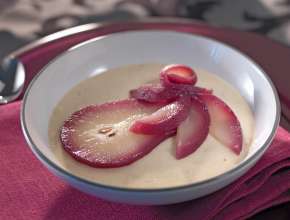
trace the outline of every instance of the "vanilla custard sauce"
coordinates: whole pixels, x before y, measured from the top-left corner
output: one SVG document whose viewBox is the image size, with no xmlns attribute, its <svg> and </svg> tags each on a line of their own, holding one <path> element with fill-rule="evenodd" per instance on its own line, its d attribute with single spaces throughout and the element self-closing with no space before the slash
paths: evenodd
<svg viewBox="0 0 290 220">
<path fill-rule="evenodd" d="M 254 130 L 254 119 L 250 107 L 238 91 L 225 81 L 215 75 L 202 70 L 195 70 L 198 78 L 197 85 L 209 89 L 213 89 L 213 93 L 229 105 L 240 121 L 243 135 L 243 148 L 242 153 L 238 156 L 229 149 L 216 140 L 209 134 L 207 138 L 197 151 L 183 159 L 179 160 L 175 159 L 175 137 L 170 138 L 161 143 L 151 152 L 140 159 L 127 166 L 116 168 L 94 168 L 79 162 L 72 158 L 62 147 L 59 136 L 60 128 L 63 122 L 68 118 L 70 114 L 81 108 L 91 104 L 99 104 L 115 100 L 128 98 L 130 89 L 136 88 L 144 84 L 158 79 L 160 70 L 165 66 L 160 64 L 141 64 L 122 67 L 110 70 L 102 74 L 94 76 L 81 82 L 69 91 L 61 100 L 56 107 L 50 119 L 49 132 L 50 146 L 62 168 L 69 172 L 86 179 L 99 183 L 114 186 L 130 188 L 161 188 L 185 185 L 210 178 L 221 174 L 237 165 L 246 155 L 250 146 Z"/>
</svg>

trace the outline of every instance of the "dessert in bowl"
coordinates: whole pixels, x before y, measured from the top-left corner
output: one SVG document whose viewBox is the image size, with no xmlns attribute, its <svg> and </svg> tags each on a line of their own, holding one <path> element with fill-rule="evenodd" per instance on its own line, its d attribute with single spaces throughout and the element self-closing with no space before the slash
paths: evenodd
<svg viewBox="0 0 290 220">
<path fill-rule="evenodd" d="M 279 121 L 279 107 L 276 93 L 271 83 L 260 68 L 249 59 L 237 51 L 221 43 L 201 37 L 185 34 L 163 31 L 139 31 L 110 35 L 83 43 L 65 52 L 48 65 L 35 77 L 25 95 L 22 113 L 22 125 L 27 140 L 36 156 L 54 173 L 81 190 L 106 199 L 123 202 L 141 204 L 164 204 L 180 202 L 206 195 L 225 186 L 239 177 L 255 164 L 272 140 Z M 206 89 L 228 106 L 239 122 L 241 139 L 238 150 L 233 150 L 217 137 L 211 128 L 213 123 L 200 127 L 193 137 L 197 137 L 205 131 L 207 126 L 209 131 L 197 147 L 189 152 L 181 151 L 177 153 L 176 148 L 180 136 L 179 125 L 188 118 L 189 111 L 171 127 L 172 123 L 162 127 L 160 134 L 150 134 L 152 127 L 144 130 L 132 129 L 132 124 L 168 105 L 176 106 L 180 104 L 177 97 L 163 104 L 150 104 L 151 108 L 143 108 L 140 114 L 129 123 L 125 136 L 118 136 L 120 129 L 115 134 L 101 129 L 108 128 L 108 120 L 102 121 L 105 117 L 115 124 L 124 121 L 124 113 L 120 119 L 119 113 L 125 111 L 128 119 L 130 114 L 140 107 L 138 103 L 149 102 L 153 100 L 142 100 L 136 95 L 136 91 L 146 84 L 156 85 L 160 74 L 165 66 L 173 63 L 179 63 L 194 70 L 198 81 L 192 87 Z M 109 158 L 114 158 L 108 163 L 95 163 L 99 151 L 94 151 L 92 161 L 81 152 L 82 148 L 74 150 L 77 154 L 72 154 L 61 135 L 67 121 L 80 112 L 84 112 L 92 107 L 94 114 L 88 121 L 104 133 L 115 136 L 101 140 L 111 140 Z M 138 157 L 124 160 L 120 163 L 115 163 L 114 156 L 115 151 L 129 152 L 135 140 L 140 144 L 139 139 L 145 147 L 150 148 L 145 152 L 137 150 Z M 210 110 L 210 103 L 205 101 L 212 122 L 227 115 L 221 111 L 220 117 L 213 117 Z M 109 111 L 96 111 L 93 109 L 103 109 L 109 105 Z M 183 131 L 190 131 L 195 129 L 187 126 Z M 82 136 L 87 137 L 95 137 L 96 133 Z M 132 99 L 127 98 L 130 90 Z M 155 137 L 147 141 L 150 135 Z M 109 145 L 103 145 L 103 151 Z M 93 139 L 90 146 L 97 141 Z M 88 134 L 85 129 L 82 134 Z M 79 129 L 78 125 L 72 129 Z M 158 133 L 159 129 L 153 131 Z"/>
<path fill-rule="evenodd" d="M 191 88 L 201 90 L 191 95 L 201 101 L 199 96 L 210 96 L 215 95 L 221 97 L 233 110 L 237 116 L 243 135 L 238 151 L 224 145 L 223 139 L 219 140 L 209 134 L 209 125 L 213 125 L 216 118 L 227 117 L 230 112 L 226 109 L 217 116 L 209 117 L 207 112 L 208 106 L 204 104 L 193 108 L 205 108 L 204 115 L 202 110 L 201 115 L 197 112 L 197 116 L 192 116 L 191 123 L 184 120 L 189 116 L 187 94 L 178 95 L 178 90 L 169 88 L 157 82 L 142 85 L 150 79 L 157 79 L 165 64 L 151 64 L 147 63 L 125 66 L 110 70 L 103 74 L 92 77 L 81 82 L 68 92 L 57 105 L 51 117 L 49 128 L 50 147 L 63 166 L 83 177 L 108 185 L 138 189 L 147 188 L 151 189 L 180 186 L 207 179 L 218 175 L 230 169 L 240 162 L 246 156 L 254 131 L 254 120 L 250 107 L 237 91 L 219 77 L 201 70 L 195 70 L 198 82 L 194 85 L 187 85 Z M 158 130 L 158 122 L 144 127 L 144 123 L 136 123 L 158 110 L 160 117 L 162 109 L 169 109 L 170 113 L 165 110 L 167 117 L 155 118 L 163 123 Z M 182 130 L 189 131 L 189 137 L 183 141 L 179 140 L 182 122 L 187 123 Z M 182 152 L 182 144 L 177 148 L 178 142 L 189 142 L 187 147 L 193 147 L 187 154 Z M 104 88 L 109 84 L 118 85 L 118 97 L 114 95 L 114 87 Z M 132 99 L 128 99 L 128 90 L 130 90 Z M 199 118 L 208 122 L 197 123 Z M 106 160 L 105 155 L 111 156 L 110 160 Z M 133 79 L 122 82 L 119 86 L 122 79 Z M 175 84 L 184 87 L 188 86 L 185 84 Z M 232 137 L 233 141 L 241 137 Z M 153 92 L 158 93 L 155 97 Z M 64 151 L 63 146 L 68 152 Z M 77 98 L 80 102 L 75 101 Z"/>
</svg>

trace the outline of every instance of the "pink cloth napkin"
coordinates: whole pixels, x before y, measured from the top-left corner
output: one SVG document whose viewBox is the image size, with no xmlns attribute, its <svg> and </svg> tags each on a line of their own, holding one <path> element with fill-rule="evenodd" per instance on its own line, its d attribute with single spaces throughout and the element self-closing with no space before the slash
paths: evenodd
<svg viewBox="0 0 290 220">
<path fill-rule="evenodd" d="M 270 147 L 253 169 L 234 183 L 219 191 L 206 197 L 192 201 L 168 206 L 136 206 L 109 202 L 85 194 L 76 190 L 52 175 L 47 169 L 42 166 L 29 149 L 21 132 L 19 115 L 21 100 L 13 103 L 0 107 L 0 219 L 122 219 L 232 219 L 245 219 L 264 209 L 290 200 L 290 134 L 282 128 L 278 129 L 274 140 Z M 38 70 L 57 54 L 72 45 L 83 40 L 112 31 L 108 29 L 99 29 L 98 32 L 88 32 L 56 42 L 37 49 L 21 57 L 26 66 L 29 81 Z M 210 34 L 202 28 L 199 34 Z M 121 30 L 125 27 L 117 26 L 114 31 Z M 219 38 L 232 39 L 222 34 Z M 188 28 L 189 32 L 194 30 Z"/>
</svg>

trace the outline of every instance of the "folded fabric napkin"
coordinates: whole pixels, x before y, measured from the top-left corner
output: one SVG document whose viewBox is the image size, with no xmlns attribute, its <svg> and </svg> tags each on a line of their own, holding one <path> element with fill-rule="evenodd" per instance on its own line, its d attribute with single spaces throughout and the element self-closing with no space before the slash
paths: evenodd
<svg viewBox="0 0 290 220">
<path fill-rule="evenodd" d="M 258 163 L 249 172 L 234 183 L 227 187 L 206 197 L 192 201 L 166 206 L 136 206 L 109 202 L 88 195 L 76 190 L 52 175 L 36 158 L 29 149 L 21 132 L 19 115 L 21 100 L 7 105 L 0 106 L 0 219 L 109 219 L 226 219 L 245 219 L 264 209 L 290 200 L 290 134 L 282 128 L 278 129 L 274 141 Z M 93 32 L 84 33 L 50 44 L 26 54 L 21 58 L 25 65 L 27 72 L 27 82 L 53 57 L 68 47 L 76 43 L 92 37 L 108 33 L 113 30 L 99 29 L 97 33 Z M 122 28 L 117 27 L 112 31 L 117 31 Z M 194 31 L 192 28 L 187 31 Z"/>
</svg>

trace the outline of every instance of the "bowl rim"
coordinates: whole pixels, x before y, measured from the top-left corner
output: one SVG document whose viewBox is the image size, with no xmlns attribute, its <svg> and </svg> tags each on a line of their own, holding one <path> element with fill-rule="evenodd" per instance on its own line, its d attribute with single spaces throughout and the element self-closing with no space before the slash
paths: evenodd
<svg viewBox="0 0 290 220">
<path fill-rule="evenodd" d="M 22 132 L 29 147 L 38 159 L 43 163 L 61 174 L 78 182 L 82 182 L 91 186 L 92 187 L 97 187 L 109 190 L 116 191 L 128 192 L 145 193 L 164 192 L 187 189 L 193 187 L 199 187 L 202 185 L 208 185 L 230 176 L 239 170 L 245 168 L 249 163 L 254 161 L 262 154 L 266 151 L 273 139 L 278 128 L 280 119 L 281 110 L 280 103 L 277 91 L 273 83 L 270 78 L 261 67 L 250 57 L 239 50 L 225 43 L 209 37 L 191 33 L 179 32 L 172 30 L 154 30 L 148 29 L 142 30 L 127 30 L 119 32 L 102 35 L 79 43 L 67 49 L 48 62 L 33 78 L 26 89 L 22 102 L 20 116 Z M 247 59 L 263 76 L 269 84 L 274 95 L 276 112 L 274 124 L 270 134 L 263 144 L 254 154 L 231 169 L 219 175 L 201 181 L 179 186 L 159 188 L 136 188 L 122 187 L 110 185 L 107 185 L 89 180 L 76 175 L 62 168 L 47 158 L 38 148 L 30 135 L 26 124 L 25 113 L 26 106 L 30 91 L 40 75 L 42 75 L 45 70 L 58 59 L 79 48 L 86 45 L 111 36 L 129 33 L 152 32 L 165 32 L 178 34 L 192 36 L 199 38 L 205 39 L 212 43 L 219 44 L 224 47 L 228 48 Z"/>
</svg>

